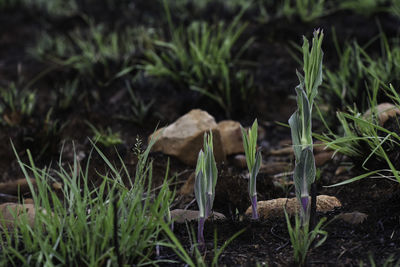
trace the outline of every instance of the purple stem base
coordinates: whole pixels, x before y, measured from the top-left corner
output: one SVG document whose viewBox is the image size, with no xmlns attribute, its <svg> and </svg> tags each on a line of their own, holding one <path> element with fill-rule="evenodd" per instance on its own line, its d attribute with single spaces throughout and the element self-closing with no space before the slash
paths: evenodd
<svg viewBox="0 0 400 267">
<path fill-rule="evenodd" d="M 301 202 L 302 208 L 305 214 L 307 211 L 309 199 L 308 195 L 307 197 L 301 197 Z"/>
<path fill-rule="evenodd" d="M 198 239 L 199 249 L 200 251 L 204 251 L 205 249 L 204 229 L 204 225 L 206 218 L 200 217 L 198 223 Z"/>
<path fill-rule="evenodd" d="M 257 219 L 259 218 L 257 210 L 257 195 L 253 196 L 251 196 L 252 212 L 252 219 L 258 220 Z"/>
<path fill-rule="evenodd" d="M 205 218 L 208 218 L 211 213 L 211 195 L 207 193 L 207 197 L 205 211 Z"/>
</svg>

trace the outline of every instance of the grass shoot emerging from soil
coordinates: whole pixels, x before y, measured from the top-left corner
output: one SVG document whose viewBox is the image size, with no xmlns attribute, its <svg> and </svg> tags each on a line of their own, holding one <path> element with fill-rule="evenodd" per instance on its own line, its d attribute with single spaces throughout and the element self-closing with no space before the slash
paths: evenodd
<svg viewBox="0 0 400 267">
<path fill-rule="evenodd" d="M 291 243 L 293 248 L 293 258 L 296 263 L 303 267 L 306 262 L 308 252 L 312 245 L 316 248 L 322 245 L 325 241 L 327 237 L 327 232 L 322 229 L 327 218 L 322 218 L 314 228 L 315 229 L 310 229 L 310 224 L 302 225 L 299 216 L 295 215 L 295 223 L 293 228 L 290 221 L 289 216 L 285 210 L 285 216 L 286 220 Z M 317 243 L 313 244 L 316 239 L 321 236 Z"/>
<path fill-rule="evenodd" d="M 249 193 L 252 206 L 252 219 L 258 219 L 257 206 L 257 200 L 256 181 L 257 175 L 260 169 L 262 159 L 260 150 L 257 153 L 257 135 L 258 127 L 257 120 L 255 120 L 252 126 L 248 131 L 248 134 L 241 126 L 243 144 L 245 152 L 247 166 L 249 171 L 250 178 L 249 179 Z"/>
<path fill-rule="evenodd" d="M 300 211 L 302 223 L 305 225 L 309 224 L 310 218 L 310 205 L 309 200 L 311 184 L 314 183 L 316 171 L 315 162 L 312 147 L 313 147 L 311 122 L 312 114 L 312 110 L 314 99 L 317 94 L 318 87 L 322 82 L 322 61 L 323 53 L 321 49 L 323 35 L 322 31 L 316 30 L 313 37 L 311 51 L 310 51 L 308 39 L 303 38 L 303 64 L 304 76 L 297 72 L 300 82 L 296 89 L 298 110 L 289 118 L 289 124 L 291 129 L 293 145 L 296 163 L 293 177 L 296 191 L 296 195 L 301 205 L 301 211 Z"/>
<path fill-rule="evenodd" d="M 212 133 L 209 134 L 205 133 L 204 136 L 204 151 L 200 150 L 196 167 L 196 173 L 194 191 L 195 191 L 195 195 L 199 209 L 198 237 L 198 241 L 201 249 L 203 250 L 205 246 L 204 233 L 204 225 L 205 221 L 211 213 L 215 196 L 215 188 L 217 181 L 218 171 L 217 169 L 213 151 L 213 144 Z"/>
</svg>

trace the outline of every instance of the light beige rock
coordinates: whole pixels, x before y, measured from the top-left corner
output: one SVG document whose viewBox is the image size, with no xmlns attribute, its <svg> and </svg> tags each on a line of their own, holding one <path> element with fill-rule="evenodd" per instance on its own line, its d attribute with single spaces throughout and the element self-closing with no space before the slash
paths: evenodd
<svg viewBox="0 0 400 267">
<path fill-rule="evenodd" d="M 353 224 L 360 224 L 364 222 L 367 218 L 368 216 L 367 214 L 356 211 L 354 212 L 348 213 L 344 213 L 340 214 L 335 217 L 336 219 L 340 219 L 348 223 Z"/>
<path fill-rule="evenodd" d="M 286 147 L 279 149 L 275 150 L 271 150 L 269 153 L 270 155 L 275 156 L 285 156 L 289 155 L 294 154 L 293 149 L 293 147 L 291 146 L 287 147 Z"/>
<path fill-rule="evenodd" d="M 203 148 L 203 139 L 204 133 L 211 130 L 213 135 L 213 139 L 214 155 L 217 162 L 221 162 L 225 160 L 225 155 L 221 139 L 221 136 L 214 118 L 206 112 L 198 109 L 195 109 L 181 117 L 172 124 L 157 131 L 150 137 L 154 136 L 158 138 L 157 141 L 152 148 L 152 151 L 160 151 L 168 155 L 175 156 L 187 165 L 195 166 L 196 164 L 199 151 Z"/>
<path fill-rule="evenodd" d="M 247 164 L 245 155 L 243 154 L 238 154 L 237 156 L 236 154 L 233 160 L 233 162 L 236 167 L 244 169 L 247 168 Z"/>
<path fill-rule="evenodd" d="M 25 199 L 24 199 L 23 203 L 26 204 L 34 204 L 34 202 L 32 198 L 27 198 Z"/>
<path fill-rule="evenodd" d="M 400 109 L 399 109 L 394 105 L 390 103 L 381 103 L 375 107 L 375 110 L 378 116 L 379 125 L 382 126 L 390 117 L 394 117 L 398 115 L 400 115 Z M 364 113 L 363 118 L 367 119 L 372 117 L 372 113 L 371 109 L 369 109 Z"/>
<path fill-rule="evenodd" d="M 0 205 L 0 228 L 4 227 L 3 226 L 3 225 L 7 228 L 11 228 L 15 225 L 15 221 L 18 220 L 25 220 L 24 216 L 26 215 L 26 219 L 29 225 L 32 227 L 34 226 L 35 212 L 35 206 L 32 204 L 23 204 L 25 205 L 14 203 L 5 203 Z M 25 208 L 26 213 L 24 211 Z"/>
<path fill-rule="evenodd" d="M 329 148 L 329 147 L 324 144 L 324 142 L 320 141 L 316 141 L 315 143 L 314 141 L 313 148 L 313 152 L 317 154 L 322 152 L 331 151 L 333 150 Z"/>
<path fill-rule="evenodd" d="M 266 163 L 262 163 L 260 169 L 259 173 L 264 173 L 270 175 L 274 175 L 276 174 L 288 172 L 293 170 L 293 166 L 290 163 L 286 162 L 268 162 Z"/>
<path fill-rule="evenodd" d="M 57 191 L 61 190 L 63 186 L 64 185 L 58 182 L 53 182 L 52 185 L 53 189 Z"/>
<path fill-rule="evenodd" d="M 194 190 L 195 176 L 195 172 L 193 172 L 185 182 L 182 187 L 181 187 L 179 191 L 179 195 L 185 196 L 189 196 L 194 194 Z"/>
<path fill-rule="evenodd" d="M 267 137 L 267 132 L 264 127 L 263 127 L 260 125 L 261 121 L 259 121 L 259 124 L 257 130 L 257 141 L 261 142 L 262 141 L 266 139 Z"/>
<path fill-rule="evenodd" d="M 13 195 L 24 194 L 30 192 L 30 190 L 28 182 L 26 178 L 20 178 L 22 179 L 18 179 L 10 181 L 4 183 L 0 183 L 0 193 Z M 30 180 L 33 186 L 36 186 L 36 180 L 31 178 Z"/>
<path fill-rule="evenodd" d="M 292 140 L 290 139 L 284 139 L 278 142 L 279 147 L 280 146 L 283 147 L 287 147 L 292 145 Z"/>
<path fill-rule="evenodd" d="M 298 203 L 297 198 L 280 198 L 264 201 L 257 201 L 257 210 L 259 214 L 260 218 L 267 219 L 265 218 L 280 217 L 284 217 L 284 209 L 285 207 L 287 212 L 290 216 L 298 212 L 300 207 Z M 324 195 L 318 195 L 317 198 L 317 211 L 326 212 L 332 210 L 336 207 L 340 207 L 341 205 L 340 201 L 336 197 Z M 246 215 L 251 215 L 252 211 L 251 206 L 246 210 Z"/>
<path fill-rule="evenodd" d="M 270 151 L 269 154 L 275 156 L 284 156 L 289 155 L 294 153 L 293 148 L 292 146 L 287 146 L 286 141 L 285 142 L 285 147 L 279 149 L 273 150 Z M 332 149 L 329 148 L 320 141 L 316 141 L 313 145 L 313 151 L 315 155 L 318 155 L 320 153 L 325 153 L 332 152 Z"/>
<path fill-rule="evenodd" d="M 334 153 L 334 151 L 324 151 L 315 155 L 315 163 L 317 167 L 323 166 L 325 164 L 331 160 L 332 160 Z"/>
<path fill-rule="evenodd" d="M 225 155 L 229 155 L 241 153 L 244 153 L 244 150 L 241 130 L 240 127 L 240 123 L 235 121 L 230 120 L 226 120 L 218 123 L 217 127 L 220 133 L 224 151 Z"/>
<path fill-rule="evenodd" d="M 188 210 L 180 209 L 176 209 L 171 211 L 171 217 L 174 221 L 179 223 L 183 223 L 186 221 L 190 221 L 197 220 L 199 217 L 199 211 L 195 210 Z M 223 220 L 227 218 L 222 214 L 214 211 L 208 219 L 219 220 Z"/>
<path fill-rule="evenodd" d="M 349 168 L 348 166 L 340 166 L 336 169 L 335 174 L 337 176 L 343 174 L 347 172 L 348 172 Z"/>
</svg>

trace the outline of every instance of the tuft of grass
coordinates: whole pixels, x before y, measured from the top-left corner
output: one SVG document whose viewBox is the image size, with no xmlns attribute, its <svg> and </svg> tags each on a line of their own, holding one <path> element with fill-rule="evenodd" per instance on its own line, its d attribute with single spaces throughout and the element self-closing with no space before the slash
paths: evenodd
<svg viewBox="0 0 400 267">
<path fill-rule="evenodd" d="M 8 88 L 0 88 L 0 121 L 1 123 L 9 126 L 13 126 L 17 125 L 23 121 L 24 119 L 28 119 L 32 116 L 35 109 L 36 101 L 36 92 L 26 88 L 17 88 L 16 84 L 12 83 Z"/>
<path fill-rule="evenodd" d="M 127 116 L 119 116 L 120 119 L 131 121 L 139 125 L 143 125 L 145 121 L 145 120 L 150 114 L 151 109 L 156 100 L 153 99 L 146 103 L 140 96 L 139 94 L 135 93 L 130 82 L 126 81 L 125 83 L 130 97 L 131 102 L 130 109 L 130 114 Z"/>
<path fill-rule="evenodd" d="M 183 27 L 175 28 L 172 24 L 172 20 L 169 21 L 171 41 L 165 41 L 159 40 L 153 41 L 156 47 L 156 51 L 147 51 L 146 58 L 141 67 L 147 75 L 165 78 L 174 82 L 182 88 L 188 88 L 198 92 L 214 101 L 224 110 L 229 118 L 233 108 L 233 97 L 237 96 L 243 101 L 247 100 L 253 91 L 253 80 L 249 72 L 239 67 L 239 58 L 254 40 L 251 38 L 240 47 L 242 48 L 234 52 L 234 47 L 247 25 L 248 24 L 239 22 L 244 10 L 242 10 L 228 26 L 221 22 L 215 25 L 210 25 L 205 22 L 193 22 L 185 30 Z M 168 16 L 169 9 L 166 7 Z"/>
<path fill-rule="evenodd" d="M 145 151 L 141 152 L 136 171 L 131 175 L 121 159 L 121 168 L 115 167 L 95 145 L 94 148 L 101 157 L 109 170 L 104 174 L 97 174 L 95 178 L 100 179 L 100 185 L 92 186 L 89 180 L 93 179 L 89 173 L 91 152 L 86 166 L 81 166 L 76 155 L 72 164 L 65 166 L 60 155 L 57 170 L 48 168 L 41 169 L 35 166 L 32 156 L 28 150 L 29 164 L 22 163 L 14 149 L 22 170 L 29 183 L 36 213 L 34 226 L 30 227 L 24 220 L 16 220 L 15 227 L 7 231 L 3 231 L 0 240 L 0 245 L 2 252 L 0 256 L 0 266 L 51 266 L 55 265 L 72 266 L 114 266 L 118 263 L 138 266 L 149 265 L 156 265 L 169 260 L 156 259 L 154 254 L 156 245 L 164 246 L 171 246 L 163 235 L 163 225 L 170 225 L 165 219 L 174 195 L 169 189 L 167 180 L 160 186 L 156 192 L 151 189 L 152 171 L 152 162 L 148 157 L 154 139 Z M 54 192 L 50 185 L 54 180 L 62 184 L 61 198 Z M 35 190 L 28 177 L 34 177 L 38 186 Z M 127 178 L 131 183 L 131 187 L 127 188 L 123 182 L 123 178 Z"/>
<path fill-rule="evenodd" d="M 78 91 L 79 85 L 79 79 L 75 79 L 70 81 L 67 81 L 63 84 L 59 86 L 57 91 L 59 91 L 55 94 L 57 99 L 58 107 L 62 110 L 64 110 L 70 108 L 74 101 Z"/>
<path fill-rule="evenodd" d="M 283 14 L 290 18 L 294 13 L 304 22 L 310 22 L 327 14 L 325 4 L 325 0 L 296 0 L 294 4 L 291 4 L 292 0 L 285 0 L 283 7 Z"/>
<path fill-rule="evenodd" d="M 335 123 L 334 119 L 336 111 L 344 111 L 350 107 L 355 106 L 359 110 L 365 110 L 369 108 L 369 99 L 376 82 L 378 81 L 381 87 L 387 87 L 390 82 L 396 86 L 400 85 L 400 66 L 398 63 L 400 60 L 400 40 L 396 38 L 389 40 L 383 32 L 368 43 L 362 46 L 356 42 L 346 43 L 343 48 L 339 46 L 337 36 L 333 30 L 333 39 L 339 59 L 339 63 L 336 69 L 326 69 L 325 81 L 322 85 L 326 93 L 319 95 L 319 102 L 322 103 L 321 109 L 324 119 L 332 127 Z M 369 47 L 377 41 L 380 41 L 380 53 L 374 54 L 368 52 Z M 378 92 L 378 99 L 385 99 L 385 93 L 383 89 Z"/>
<path fill-rule="evenodd" d="M 375 13 L 382 12 L 388 12 L 390 9 L 386 6 L 388 1 L 386 0 L 347 0 L 339 3 L 339 5 L 338 9 L 350 10 L 354 12 L 368 17 Z"/>
<path fill-rule="evenodd" d="M 301 222 L 299 216 L 295 215 L 295 223 L 293 227 L 291 223 L 288 215 L 285 209 L 285 215 L 288 231 L 290 237 L 290 241 L 292 245 L 294 253 L 293 256 L 295 262 L 300 266 L 305 266 L 308 252 L 312 248 L 316 248 L 322 245 L 326 241 L 328 233 L 323 229 L 326 218 L 322 218 L 315 227 L 311 230 L 308 224 L 304 226 Z M 318 238 L 319 238 L 318 242 L 314 243 Z"/>
<path fill-rule="evenodd" d="M 260 20 L 267 22 L 271 20 L 281 18 L 285 18 L 291 21 L 295 18 L 305 23 L 309 23 L 314 21 L 321 17 L 325 16 L 332 12 L 333 8 L 328 6 L 325 0 L 286 0 L 282 1 L 264 0 L 258 0 L 254 2 L 256 2 L 260 15 Z"/>
<path fill-rule="evenodd" d="M 94 134 L 93 139 L 94 141 L 99 143 L 107 147 L 115 145 L 122 144 L 123 142 L 120 136 L 120 132 L 113 133 L 111 128 L 109 126 L 106 130 L 100 129 L 98 129 L 93 125 L 87 121 L 86 122 L 86 123 L 90 128 Z"/>
<path fill-rule="evenodd" d="M 241 234 L 246 230 L 245 228 L 239 231 L 229 238 L 228 240 L 224 241 L 223 245 L 218 248 L 218 239 L 216 229 L 214 232 L 214 246 L 213 255 L 212 259 L 211 264 L 206 262 L 204 257 L 201 251 L 197 245 L 194 245 L 191 253 L 188 253 L 184 247 L 180 242 L 175 236 L 170 228 L 165 224 L 163 224 L 163 228 L 171 243 L 171 245 L 174 251 L 179 257 L 182 261 L 186 263 L 186 266 L 195 267 L 203 267 L 210 266 L 215 267 L 219 266 L 218 263 L 219 258 L 223 252 L 225 248 Z"/>
<path fill-rule="evenodd" d="M 87 18 L 88 28 L 77 28 L 65 34 L 61 34 L 51 35 L 45 32 L 42 33 L 35 46 L 29 49 L 29 53 L 35 58 L 51 64 L 55 68 L 61 68 L 75 70 L 83 80 L 90 78 L 99 84 L 105 86 L 109 84 L 113 81 L 133 71 L 139 57 L 144 49 L 151 49 L 150 36 L 154 33 L 151 27 L 147 29 L 140 27 L 135 28 L 129 27 L 121 29 L 108 29 L 105 24 L 96 24 Z"/>
<path fill-rule="evenodd" d="M 400 178 L 399 165 L 396 160 L 399 154 L 400 138 L 400 133 L 395 130 L 400 128 L 398 117 L 394 117 L 392 129 L 387 129 L 379 124 L 377 110 L 377 94 L 380 89 L 378 80 L 372 90 L 373 93 L 370 99 L 370 104 L 371 116 L 364 116 L 355 109 L 349 109 L 349 112 L 338 112 L 338 117 L 344 132 L 344 135 L 335 134 L 329 129 L 329 133 L 322 135 L 316 135 L 316 137 L 325 142 L 326 145 L 336 151 L 348 156 L 354 161 L 361 162 L 361 167 L 368 172 L 335 185 L 334 186 L 347 184 L 373 175 L 378 175 L 378 177 L 387 178 L 396 181 L 400 183 Z M 400 108 L 400 96 L 391 84 L 390 86 L 385 88 L 386 93 L 395 101 L 396 106 Z"/>
</svg>

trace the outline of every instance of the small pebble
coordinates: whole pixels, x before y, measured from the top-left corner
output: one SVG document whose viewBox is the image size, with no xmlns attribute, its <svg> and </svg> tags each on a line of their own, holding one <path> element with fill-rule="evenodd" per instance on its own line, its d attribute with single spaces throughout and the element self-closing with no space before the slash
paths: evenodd
<svg viewBox="0 0 400 267">
<path fill-rule="evenodd" d="M 233 160 L 234 165 L 239 168 L 246 168 L 247 166 L 246 159 L 245 155 L 241 154 L 239 154 L 235 156 Z"/>
</svg>

